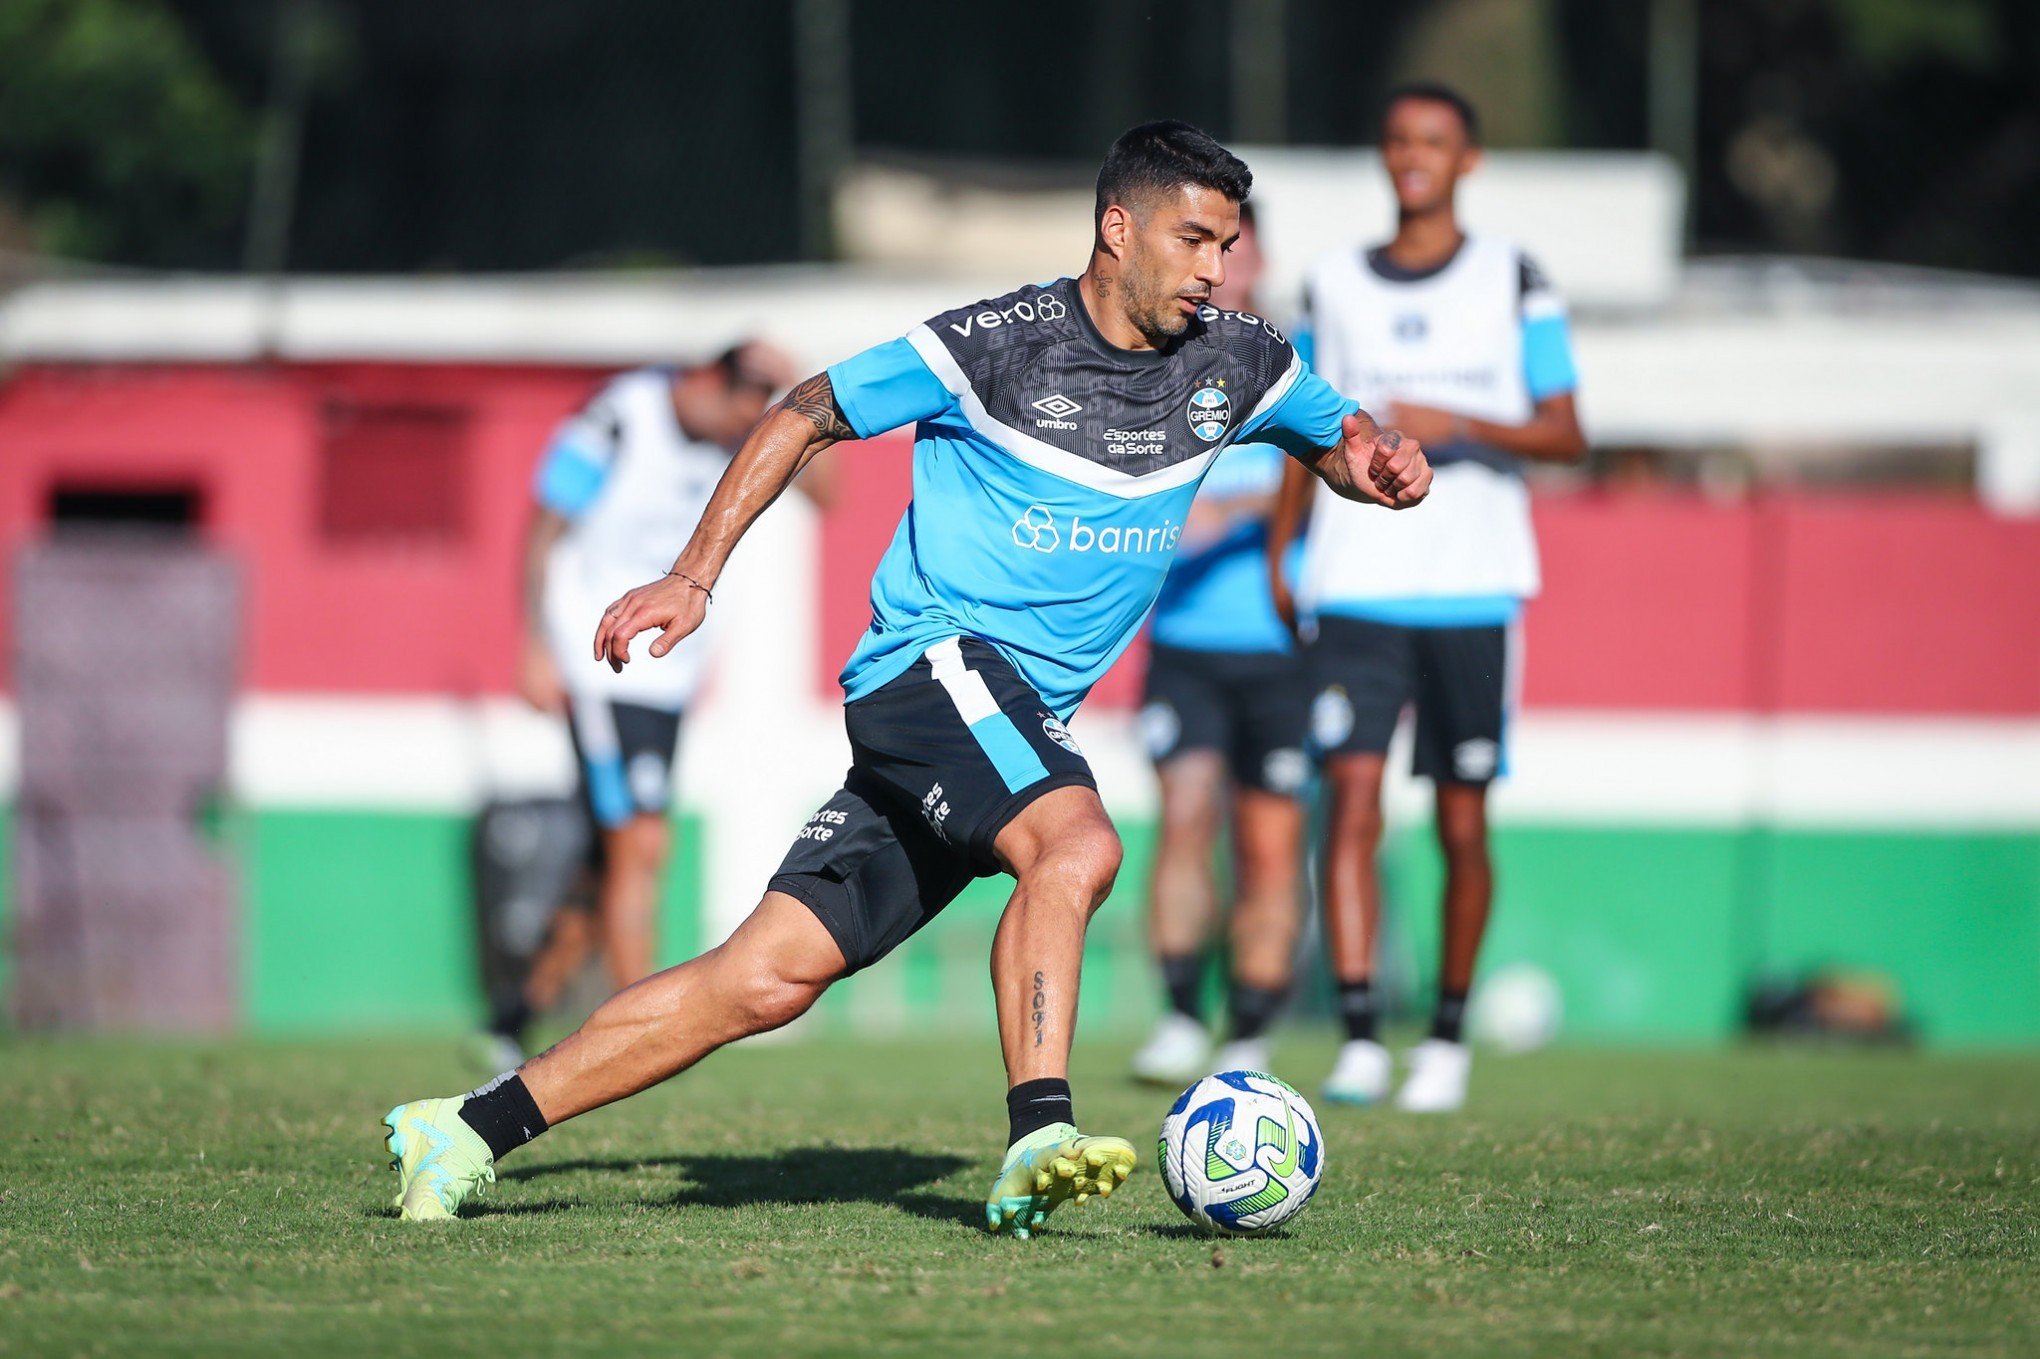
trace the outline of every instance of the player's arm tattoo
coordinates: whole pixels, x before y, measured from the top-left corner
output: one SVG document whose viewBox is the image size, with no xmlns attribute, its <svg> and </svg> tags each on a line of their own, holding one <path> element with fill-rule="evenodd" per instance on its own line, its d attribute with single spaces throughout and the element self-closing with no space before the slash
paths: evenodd
<svg viewBox="0 0 2040 1359">
<path fill-rule="evenodd" d="M 1045 972 L 1037 970 L 1033 975 L 1031 1010 L 1033 1044 L 1038 1047 L 1044 1045 L 1047 1016 L 1047 1001 Z"/>
<path fill-rule="evenodd" d="M 831 441 L 855 440 L 858 436 L 844 416 L 834 396 L 832 383 L 827 373 L 823 372 L 810 377 L 793 388 L 782 402 L 782 408 L 804 417 L 812 423 L 819 437 Z"/>
</svg>

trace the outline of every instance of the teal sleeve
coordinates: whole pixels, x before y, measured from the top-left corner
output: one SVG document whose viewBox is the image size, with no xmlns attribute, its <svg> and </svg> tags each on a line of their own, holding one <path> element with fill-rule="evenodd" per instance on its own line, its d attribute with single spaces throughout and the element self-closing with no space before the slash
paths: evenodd
<svg viewBox="0 0 2040 1359">
<path fill-rule="evenodd" d="M 1358 403 L 1347 399 L 1306 365 L 1287 390 L 1273 406 L 1254 416 L 1239 433 L 1236 440 L 1243 442 L 1253 438 L 1273 444 L 1294 457 L 1306 457 L 1339 443 L 1343 417 L 1360 410 Z"/>
<path fill-rule="evenodd" d="M 1526 387 L 1533 402 L 1555 395 L 1574 391 L 1578 385 L 1567 319 L 1562 313 L 1526 317 L 1522 323 L 1522 350 Z"/>
<path fill-rule="evenodd" d="M 861 439 L 906 425 L 937 417 L 955 406 L 953 397 L 905 337 L 881 344 L 830 367 L 827 371 L 838 407 Z"/>
</svg>

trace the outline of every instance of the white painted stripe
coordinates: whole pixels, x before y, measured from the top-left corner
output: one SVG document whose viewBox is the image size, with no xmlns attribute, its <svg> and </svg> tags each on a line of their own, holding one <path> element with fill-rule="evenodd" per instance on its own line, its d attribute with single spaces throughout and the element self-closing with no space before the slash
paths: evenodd
<svg viewBox="0 0 2040 1359">
<path fill-rule="evenodd" d="M 923 657 L 929 661 L 932 675 L 942 684 L 967 727 L 1001 712 L 980 673 L 967 668 L 960 652 L 960 638 L 950 638 L 926 650 Z"/>
<path fill-rule="evenodd" d="M 1977 830 L 2040 830 L 2040 719 L 1756 717 L 1546 710 L 1516 714 L 1512 724 L 1512 774 L 1495 791 L 1496 819 L 1510 823 L 1728 827 L 1759 821 L 1806 827 Z M 231 730 L 231 792 L 251 807 L 467 811 L 487 796 L 562 793 L 572 788 L 572 759 L 563 724 L 509 699 L 254 696 L 238 705 Z M 763 785 L 787 790 L 787 801 L 819 800 L 838 783 L 846 754 L 838 708 L 819 699 L 776 711 L 772 723 L 717 717 L 709 707 L 689 719 L 678 792 L 688 808 L 764 820 L 775 840 L 799 824 L 777 825 L 788 813 L 756 817 Z M 1146 816 L 1154 807 L 1153 779 L 1132 714 L 1099 710 L 1073 723 L 1109 806 L 1123 815 Z M 19 775 L 18 727 L 13 705 L 0 700 L 0 799 L 12 799 Z M 1429 787 L 1397 774 L 1387 791 L 1393 815 L 1420 816 L 1430 800 Z M 735 794 L 731 770 L 756 770 L 761 787 Z M 1392 756 L 1391 768 L 1408 769 L 1403 754 Z"/>
<path fill-rule="evenodd" d="M 1216 446 L 1192 458 L 1151 473 L 1134 475 L 1090 461 L 1009 426 L 990 414 L 956 361 L 939 339 L 924 323 L 908 333 L 907 339 L 950 393 L 955 396 L 972 428 L 1027 465 L 1050 476 L 1123 499 L 1143 498 L 1189 484 L 1200 478 L 1220 450 Z"/>
</svg>

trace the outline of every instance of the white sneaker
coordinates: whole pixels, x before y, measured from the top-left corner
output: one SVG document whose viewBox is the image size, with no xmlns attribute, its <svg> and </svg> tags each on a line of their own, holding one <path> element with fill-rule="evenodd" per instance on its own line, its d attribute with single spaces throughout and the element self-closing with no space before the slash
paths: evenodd
<svg viewBox="0 0 2040 1359">
<path fill-rule="evenodd" d="M 485 1030 L 469 1035 L 462 1045 L 462 1057 L 473 1069 L 492 1075 L 517 1068 L 522 1065 L 526 1056 L 519 1044 L 507 1035 Z"/>
<path fill-rule="evenodd" d="M 1219 1045 L 1209 1065 L 1209 1074 L 1236 1071 L 1268 1073 L 1270 1069 L 1270 1044 L 1266 1038 L 1232 1040 Z"/>
<path fill-rule="evenodd" d="M 1465 1103 L 1471 1058 L 1470 1048 L 1461 1043 L 1432 1038 L 1423 1041 L 1409 1053 L 1409 1073 L 1397 1094 L 1396 1106 L 1404 1111 L 1424 1113 L 1454 1112 Z"/>
<path fill-rule="evenodd" d="M 1132 1073 L 1139 1080 L 1156 1084 L 1184 1086 L 1205 1074 L 1210 1048 L 1210 1037 L 1202 1024 L 1182 1014 L 1172 1011 L 1163 1016 L 1147 1042 L 1132 1058 Z"/>
<path fill-rule="evenodd" d="M 1370 1040 L 1353 1040 L 1342 1044 L 1333 1069 L 1323 1085 L 1323 1096 L 1332 1102 L 1356 1105 L 1372 1105 L 1386 1098 L 1390 1081 L 1391 1059 L 1388 1050 L 1378 1042 Z"/>
</svg>

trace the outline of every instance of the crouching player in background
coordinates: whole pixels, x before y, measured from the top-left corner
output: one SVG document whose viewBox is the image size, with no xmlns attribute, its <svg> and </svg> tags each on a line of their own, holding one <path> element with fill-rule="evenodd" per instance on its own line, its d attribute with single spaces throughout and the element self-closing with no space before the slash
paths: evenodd
<svg viewBox="0 0 2040 1359">
<path fill-rule="evenodd" d="M 1424 515 L 1355 517 L 1337 500 L 1317 495 L 1298 601 L 1311 630 L 1312 742 L 1321 754 L 1330 801 L 1322 866 L 1328 940 L 1347 1038 L 1324 1090 L 1333 1101 L 1370 1104 L 1386 1096 L 1392 1062 L 1378 1039 L 1373 981 L 1380 908 L 1377 854 L 1382 832 L 1381 794 L 1387 747 L 1405 704 L 1416 707 L 1414 772 L 1435 782 L 1436 828 L 1446 862 L 1438 1002 L 1429 1038 L 1415 1048 L 1396 1103 L 1415 1112 L 1457 1110 L 1465 1099 L 1470 1061 L 1460 1028 L 1493 895 L 1486 808 L 1488 784 L 1506 771 L 1505 721 L 1520 657 L 1518 617 L 1540 582 L 1522 459 L 1572 463 L 1586 451 L 1574 406 L 1575 374 L 1563 306 L 1531 259 L 1505 240 L 1466 235 L 1455 216 L 1456 185 L 1480 163 L 1477 117 L 1465 98 L 1442 86 L 1419 84 L 1394 93 L 1386 106 L 1381 147 L 1400 213 L 1397 235 L 1383 247 L 1341 252 L 1316 264 L 1306 284 L 1319 368 L 1331 382 L 1417 436 L 1435 459 L 1437 493 Z M 1291 467 L 1268 545 L 1278 607 L 1296 617 L 1279 565 L 1305 514 L 1308 483 Z"/>
<path fill-rule="evenodd" d="M 1268 524 L 1286 457 L 1271 444 L 1238 444 L 1219 455 L 1193 502 L 1176 557 L 1155 606 L 1141 729 L 1156 767 L 1160 791 L 1160 828 L 1150 888 L 1148 937 L 1166 991 L 1167 1011 L 1132 1063 L 1138 1079 L 1178 1086 L 1214 1070 L 1270 1070 L 1268 1030 L 1288 995 L 1300 922 L 1300 875 L 1305 819 L 1301 795 L 1309 770 L 1303 744 L 1310 698 L 1298 654 L 1269 594 L 1264 557 Z M 1203 1011 L 1203 986 L 1220 904 L 1213 850 L 1230 813 L 1229 1038 L 1213 1056 Z M 1224 283 L 1211 296 L 1219 308 L 1258 312 L 1253 290 L 1264 268 L 1251 204 L 1244 204 Z"/>
<path fill-rule="evenodd" d="M 710 637 L 704 629 L 674 648 L 662 664 L 614 672 L 587 653 L 587 622 L 618 595 L 668 566 L 667 547 L 691 535 L 735 449 L 795 376 L 789 358 L 755 340 L 735 346 L 709 362 L 680 368 L 644 368 L 616 376 L 560 427 L 541 458 L 534 484 L 537 506 L 526 536 L 523 577 L 527 627 L 522 649 L 520 691 L 536 709 L 566 716 L 578 759 L 581 794 L 599 830 L 595 928 L 563 909 L 533 964 L 521 1001 L 491 1016 L 486 1044 L 495 1070 L 522 1061 L 524 1032 L 533 1014 L 551 1007 L 592 944 L 599 944 L 613 986 L 620 989 L 653 971 L 656 915 L 671 845 L 668 811 L 679 730 L 708 664 Z M 814 495 L 813 472 L 801 484 Z"/>
</svg>

